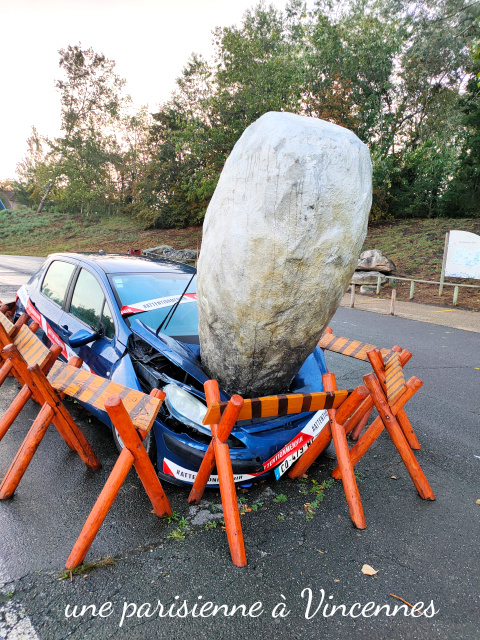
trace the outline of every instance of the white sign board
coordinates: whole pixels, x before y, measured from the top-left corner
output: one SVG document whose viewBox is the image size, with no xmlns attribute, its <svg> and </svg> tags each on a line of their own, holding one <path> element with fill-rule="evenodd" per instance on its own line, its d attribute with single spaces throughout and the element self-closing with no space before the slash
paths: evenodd
<svg viewBox="0 0 480 640">
<path fill-rule="evenodd" d="M 448 247 L 445 268 L 445 276 L 450 277 L 480 279 L 480 236 L 466 231 L 453 230 L 449 232 Z"/>
</svg>

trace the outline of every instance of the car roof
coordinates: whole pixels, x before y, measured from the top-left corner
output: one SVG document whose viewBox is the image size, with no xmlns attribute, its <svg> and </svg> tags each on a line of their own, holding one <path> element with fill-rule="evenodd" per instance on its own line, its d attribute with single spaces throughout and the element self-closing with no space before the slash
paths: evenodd
<svg viewBox="0 0 480 640">
<path fill-rule="evenodd" d="M 163 259 L 157 259 L 144 256 L 137 256 L 120 254 L 96 253 L 55 253 L 48 256 L 50 260 L 65 258 L 69 258 L 94 264 L 103 270 L 106 274 L 123 273 L 151 273 L 152 271 L 178 273 L 195 273 L 196 269 L 192 266 L 184 263 Z"/>
</svg>

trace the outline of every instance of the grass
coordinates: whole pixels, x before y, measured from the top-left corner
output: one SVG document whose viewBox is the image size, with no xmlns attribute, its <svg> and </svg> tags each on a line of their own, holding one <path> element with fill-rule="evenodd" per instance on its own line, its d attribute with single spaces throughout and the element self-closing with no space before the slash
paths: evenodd
<svg viewBox="0 0 480 640">
<path fill-rule="evenodd" d="M 107 252 L 124 253 L 130 248 L 144 249 L 164 244 L 170 245 L 177 249 L 197 249 L 201 242 L 202 227 L 164 230 L 159 229 L 145 230 L 139 220 L 126 216 L 70 215 L 58 213 L 44 213 L 37 215 L 24 207 L 13 211 L 0 211 L 1 244 L 0 253 L 42 256 L 58 251 L 96 252 L 102 249 Z M 438 281 L 440 277 L 446 231 L 456 229 L 468 231 L 480 235 L 480 218 L 470 219 L 443 219 L 403 220 L 370 226 L 363 249 L 379 249 L 396 264 L 398 276 Z M 438 286 L 416 284 L 414 301 L 447 304 L 451 303 L 453 292 L 452 287 L 446 287 L 442 299 L 438 299 Z M 459 307 L 480 310 L 480 291 L 461 288 L 458 303 Z M 399 299 L 408 299 L 409 283 L 399 283 L 396 294 Z M 457 280 L 469 284 L 480 284 L 473 280 Z M 390 295 L 389 287 L 385 287 L 385 295 Z"/>
<path fill-rule="evenodd" d="M 201 237 L 201 226 L 182 229 L 163 230 L 159 229 L 145 230 L 141 222 L 134 218 L 125 216 L 71 215 L 56 213 L 42 213 L 38 215 L 26 208 L 20 208 L 14 211 L 0 211 L 0 227 L 2 231 L 1 238 L 0 253 L 39 256 L 44 256 L 54 252 L 97 252 L 101 249 L 107 252 L 124 253 L 131 248 L 145 249 L 163 244 L 171 245 L 178 249 L 188 248 L 195 250 Z"/>
</svg>

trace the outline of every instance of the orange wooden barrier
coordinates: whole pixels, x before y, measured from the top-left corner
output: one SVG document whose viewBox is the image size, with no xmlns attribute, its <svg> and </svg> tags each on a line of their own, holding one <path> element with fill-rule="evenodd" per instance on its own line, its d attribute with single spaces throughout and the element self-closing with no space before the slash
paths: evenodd
<svg viewBox="0 0 480 640">
<path fill-rule="evenodd" d="M 5 364 L 6 358 L 2 352 L 5 347 L 13 343 L 20 330 L 28 322 L 29 317 L 26 313 L 22 314 L 15 324 L 12 323 L 9 318 L 0 311 L 0 363 L 2 363 L 0 370 L 0 387 L 8 376 L 15 376 L 22 385 L 23 383 L 12 371 L 12 367 L 11 363 Z M 37 323 L 33 323 L 28 327 L 33 334 L 37 331 L 39 327 Z"/>
<path fill-rule="evenodd" d="M 26 381 L 26 387 L 32 395 L 42 406 L 41 410 L 37 416 L 0 485 L 0 499 L 7 499 L 13 496 L 16 489 L 31 461 L 50 424 L 52 422 L 70 449 L 75 450 L 87 466 L 94 470 L 101 468 L 100 463 L 85 437 L 72 418 L 62 402 L 62 397 L 51 386 L 45 374 L 38 364 L 22 371 L 22 376 Z M 19 358 L 16 364 L 25 367 L 18 353 L 14 353 L 14 358 Z M 70 360 L 81 367 L 81 360 L 75 357 Z M 13 344 L 7 349 L 16 349 Z"/>
<path fill-rule="evenodd" d="M 243 400 L 240 396 L 233 396 L 228 403 L 220 403 L 220 396 L 217 382 L 211 380 L 204 384 L 208 407 L 204 423 L 211 423 L 212 441 L 207 450 L 193 485 L 188 501 L 192 504 L 197 504 L 200 500 L 216 463 L 224 510 L 227 533 L 233 562 L 238 566 L 245 566 L 246 559 L 235 490 L 234 479 L 226 442 L 236 421 L 252 417 L 260 417 L 282 415 L 327 409 L 329 413 L 329 422 L 303 455 L 312 457 L 308 467 L 333 438 L 341 454 L 345 472 L 344 487 L 352 519 L 357 527 L 362 528 L 366 526 L 360 498 L 348 452 L 348 448 L 343 423 L 368 395 L 368 391 L 363 385 L 352 391 L 337 390 L 333 374 L 324 374 L 324 392 L 308 394 L 291 394 Z M 309 458 L 302 457 L 304 462 Z"/>
<path fill-rule="evenodd" d="M 216 463 L 226 529 L 232 560 L 235 565 L 241 567 L 247 563 L 239 513 L 232 467 L 228 446 L 226 442 L 244 404 L 244 399 L 235 394 L 227 404 L 219 423 L 211 424 L 212 439 L 201 464 L 188 499 L 189 504 L 197 504 L 200 500 Z M 207 406 L 210 410 L 214 404 L 218 406 L 220 400 L 220 394 L 217 381 L 209 380 L 204 384 Z"/>
<path fill-rule="evenodd" d="M 371 394 L 372 400 L 379 414 L 373 422 L 366 430 L 350 451 L 351 462 L 354 466 L 363 456 L 382 431 L 386 428 L 406 467 L 415 485 L 420 496 L 424 499 L 434 500 L 435 498 L 431 488 L 412 451 L 411 443 L 409 442 L 405 433 L 406 429 L 402 427 L 397 416 L 403 411 L 403 407 L 423 384 L 419 378 L 413 377 L 406 382 L 404 390 L 390 405 L 387 396 L 387 391 L 374 373 L 364 376 L 364 381 Z M 333 477 L 338 479 L 343 475 L 339 464 L 332 473 Z M 372 353 L 372 359 L 375 359 L 376 355 Z"/>
<path fill-rule="evenodd" d="M 154 408 L 142 422 L 143 427 L 136 429 L 128 412 L 119 396 L 110 396 L 105 402 L 105 408 L 114 426 L 118 431 L 124 443 L 124 447 L 109 477 L 85 523 L 65 565 L 67 569 L 72 569 L 82 563 L 93 541 L 116 497 L 132 466 L 134 466 L 151 501 L 155 514 L 160 517 L 171 515 L 171 508 L 154 468 L 143 446 L 142 441 L 151 428 L 165 395 L 162 391 L 152 390 L 149 405 Z M 146 394 L 136 393 L 142 397 Z"/>
<path fill-rule="evenodd" d="M 44 401 L 41 391 L 35 386 L 28 365 L 39 366 L 44 373 L 48 372 L 61 352 L 61 347 L 54 345 L 49 349 L 24 325 L 17 337 L 24 339 L 24 343 L 16 342 L 5 347 L 2 352 L 5 361 L 0 372 L 0 380 L 3 373 L 11 371 L 15 375 L 22 388 L 0 420 L 0 441 L 31 397 L 42 406 Z M 30 334 L 34 342 L 30 345 L 30 338 L 26 333 Z M 24 348 L 25 343 L 28 347 L 28 352 Z"/>
<path fill-rule="evenodd" d="M 397 376 L 397 384 L 399 378 L 403 377 L 403 368 L 412 356 L 411 352 L 395 345 L 392 349 L 379 349 L 373 345 L 342 337 L 335 336 L 330 328 L 327 327 L 318 344 L 323 350 L 327 350 L 357 359 L 370 362 L 374 372 L 383 388 L 386 389 L 387 382 L 386 375 L 386 368 L 391 369 L 389 376 L 395 371 Z M 356 441 L 367 423 L 374 406 L 373 399 L 369 396 L 358 409 L 356 414 L 351 417 L 345 425 L 346 431 L 352 440 Z M 421 446 L 403 408 L 399 412 L 397 419 L 412 449 L 420 450 Z M 399 367 L 391 366 L 387 364 L 398 357 Z M 389 398 L 390 405 L 394 398 Z"/>
</svg>

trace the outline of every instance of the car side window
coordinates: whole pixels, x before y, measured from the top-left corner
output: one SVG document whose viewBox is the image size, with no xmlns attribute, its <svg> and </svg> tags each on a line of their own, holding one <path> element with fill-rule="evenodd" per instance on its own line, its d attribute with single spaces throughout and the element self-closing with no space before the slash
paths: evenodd
<svg viewBox="0 0 480 640">
<path fill-rule="evenodd" d="M 97 280 L 89 271 L 82 269 L 77 279 L 72 298 L 70 308 L 70 313 L 75 316 L 94 330 L 98 330 L 100 327 L 105 297 L 101 288 Z"/>
<path fill-rule="evenodd" d="M 75 267 L 73 264 L 60 261 L 54 261 L 49 267 L 42 283 L 41 292 L 54 302 L 60 306 L 62 306 L 68 285 Z"/>
</svg>

